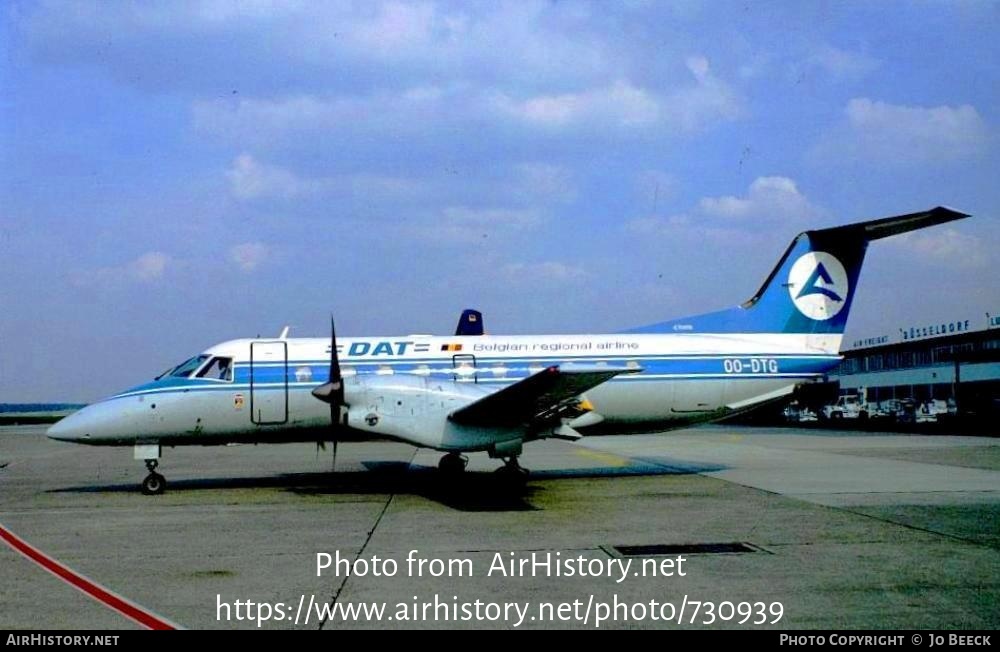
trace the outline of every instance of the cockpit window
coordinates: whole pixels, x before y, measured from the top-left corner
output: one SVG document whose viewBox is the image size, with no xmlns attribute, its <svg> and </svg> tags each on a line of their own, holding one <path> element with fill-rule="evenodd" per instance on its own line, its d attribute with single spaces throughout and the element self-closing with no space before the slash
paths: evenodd
<svg viewBox="0 0 1000 652">
<path fill-rule="evenodd" d="M 227 381 L 232 381 L 232 358 L 216 357 L 198 373 L 198 377 L 216 380 Z"/>
<path fill-rule="evenodd" d="M 160 374 L 156 379 L 156 381 L 166 376 L 179 377 L 188 377 L 202 365 L 210 356 L 202 354 L 189 359 L 173 368 Z"/>
</svg>

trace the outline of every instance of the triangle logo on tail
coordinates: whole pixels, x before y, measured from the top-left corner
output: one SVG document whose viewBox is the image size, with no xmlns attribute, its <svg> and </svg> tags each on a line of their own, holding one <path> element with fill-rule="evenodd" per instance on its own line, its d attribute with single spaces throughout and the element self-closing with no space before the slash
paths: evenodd
<svg viewBox="0 0 1000 652">
<path fill-rule="evenodd" d="M 795 298 L 798 299 L 811 294 L 820 294 L 829 298 L 834 301 L 842 302 L 843 298 L 830 288 L 835 287 L 835 283 L 830 274 L 822 262 L 817 265 L 815 270 L 805 283 L 802 289 Z M 821 281 L 824 285 L 819 285 Z"/>
<path fill-rule="evenodd" d="M 832 254 L 820 251 L 811 251 L 799 257 L 792 266 L 789 272 L 787 287 L 792 301 L 799 312 L 809 319 L 821 321 L 833 318 L 845 307 L 850 290 L 848 276 L 843 264 Z"/>
</svg>

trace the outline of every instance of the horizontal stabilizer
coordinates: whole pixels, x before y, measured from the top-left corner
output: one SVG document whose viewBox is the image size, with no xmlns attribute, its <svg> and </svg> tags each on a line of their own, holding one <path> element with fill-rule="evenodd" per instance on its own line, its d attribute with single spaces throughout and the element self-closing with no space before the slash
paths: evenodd
<svg viewBox="0 0 1000 652">
<path fill-rule="evenodd" d="M 947 207 L 939 206 L 930 210 L 856 223 L 842 226 L 816 230 L 811 232 L 818 235 L 829 233 L 855 231 L 866 240 L 870 241 L 892 236 L 969 217 L 970 215 Z"/>
<path fill-rule="evenodd" d="M 558 366 L 551 366 L 539 372 L 455 411 L 449 417 L 452 421 L 468 425 L 495 426 L 513 426 L 544 422 L 558 417 L 561 412 L 578 404 L 577 396 L 620 374 L 637 372 L 642 370 L 623 367 L 578 366 L 562 368 Z"/>
</svg>

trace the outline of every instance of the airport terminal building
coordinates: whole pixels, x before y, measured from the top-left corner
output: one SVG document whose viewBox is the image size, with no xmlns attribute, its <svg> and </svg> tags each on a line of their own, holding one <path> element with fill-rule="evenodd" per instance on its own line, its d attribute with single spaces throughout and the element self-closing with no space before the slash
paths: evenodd
<svg viewBox="0 0 1000 652">
<path fill-rule="evenodd" d="M 1000 314 L 986 312 L 979 316 L 937 323 L 901 325 L 887 333 L 847 343 L 842 363 L 829 374 L 829 381 L 839 383 L 840 395 L 856 394 L 867 404 L 884 404 L 889 401 L 908 400 L 920 405 L 945 402 L 954 415 L 1000 416 Z"/>
</svg>

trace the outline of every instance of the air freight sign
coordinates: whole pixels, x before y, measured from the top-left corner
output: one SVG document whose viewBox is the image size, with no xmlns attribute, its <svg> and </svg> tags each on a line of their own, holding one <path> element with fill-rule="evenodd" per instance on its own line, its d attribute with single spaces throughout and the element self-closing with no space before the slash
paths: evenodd
<svg viewBox="0 0 1000 652">
<path fill-rule="evenodd" d="M 875 336 L 855 339 L 851 345 L 851 349 L 867 348 L 884 345 L 954 335 L 983 329 L 981 320 L 960 319 L 929 323 L 916 323 L 897 328 L 897 337 L 886 334 Z M 1000 328 L 1000 315 L 986 314 L 987 318 L 986 329 Z"/>
<path fill-rule="evenodd" d="M 905 341 L 948 335 L 970 331 L 970 320 L 957 320 L 959 321 L 945 322 L 936 324 L 912 326 L 900 329 L 901 339 Z"/>
</svg>

